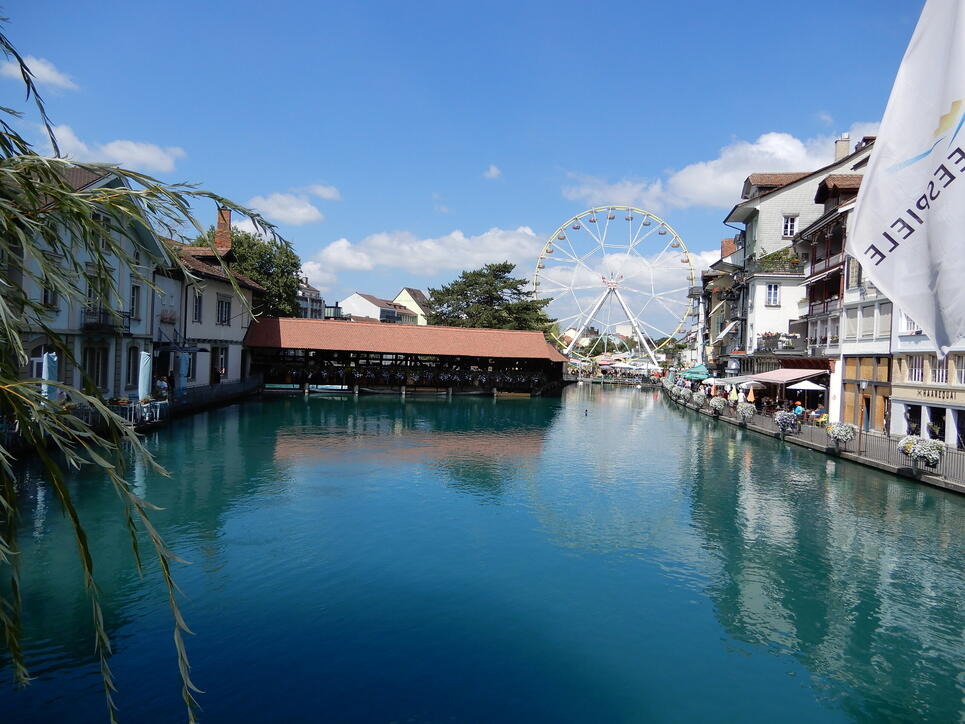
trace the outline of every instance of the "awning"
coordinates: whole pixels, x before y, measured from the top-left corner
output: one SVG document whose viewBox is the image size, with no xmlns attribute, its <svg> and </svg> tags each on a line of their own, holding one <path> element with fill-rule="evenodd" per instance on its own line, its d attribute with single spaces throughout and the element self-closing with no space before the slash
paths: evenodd
<svg viewBox="0 0 965 724">
<path fill-rule="evenodd" d="M 726 335 L 731 332 L 738 323 L 738 321 L 733 321 L 728 324 L 715 340 L 715 343 L 721 340 Z"/>
<path fill-rule="evenodd" d="M 733 377 L 715 378 L 711 377 L 703 380 L 703 384 L 714 385 L 731 385 L 740 384 L 749 381 L 751 377 L 743 376 L 735 376 Z"/>
<path fill-rule="evenodd" d="M 774 384 L 786 384 L 828 373 L 828 370 L 823 370 L 787 368 L 774 370 L 758 374 L 751 375 L 747 378 L 757 381 Z"/>
</svg>

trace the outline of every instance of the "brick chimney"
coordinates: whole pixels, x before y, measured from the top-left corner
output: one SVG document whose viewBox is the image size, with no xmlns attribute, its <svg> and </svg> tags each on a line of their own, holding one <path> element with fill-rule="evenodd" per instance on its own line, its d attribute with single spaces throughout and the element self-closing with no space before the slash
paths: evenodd
<svg viewBox="0 0 965 724">
<path fill-rule="evenodd" d="M 231 249 L 231 209 L 219 206 L 218 210 L 217 225 L 215 233 L 214 246 L 222 253 Z"/>
<path fill-rule="evenodd" d="M 721 240 L 721 258 L 723 259 L 733 254 L 737 251 L 736 243 L 734 238 L 725 238 Z"/>
<path fill-rule="evenodd" d="M 835 140 L 835 161 L 839 161 L 849 155 L 850 151 L 850 137 L 848 133 L 843 133 L 840 138 Z"/>
</svg>

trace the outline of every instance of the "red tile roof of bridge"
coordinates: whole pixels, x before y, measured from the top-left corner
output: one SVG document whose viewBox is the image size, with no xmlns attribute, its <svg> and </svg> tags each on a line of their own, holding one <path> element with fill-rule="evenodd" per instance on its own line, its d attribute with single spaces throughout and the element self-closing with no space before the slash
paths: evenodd
<svg viewBox="0 0 965 724">
<path fill-rule="evenodd" d="M 321 350 L 420 355 L 523 359 L 543 359 L 555 362 L 565 362 L 566 358 L 547 342 L 542 332 L 410 325 L 389 323 L 369 324 L 329 320 L 317 320 L 297 318 L 263 318 L 251 324 L 244 342 L 248 347 Z"/>
</svg>

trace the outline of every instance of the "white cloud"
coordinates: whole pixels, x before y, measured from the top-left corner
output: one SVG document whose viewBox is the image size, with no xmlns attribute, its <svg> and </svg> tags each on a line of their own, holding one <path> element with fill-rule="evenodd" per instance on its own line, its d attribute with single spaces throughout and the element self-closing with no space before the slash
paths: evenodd
<svg viewBox="0 0 965 724">
<path fill-rule="evenodd" d="M 89 144 L 81 140 L 69 125 L 65 125 L 54 126 L 54 134 L 57 139 L 61 153 L 74 160 L 82 162 L 86 161 L 118 164 L 123 167 L 146 171 L 173 172 L 177 160 L 187 155 L 182 148 L 173 146 L 163 147 L 151 143 L 119 139 L 102 144 Z"/>
<path fill-rule="evenodd" d="M 498 178 L 502 175 L 502 171 L 495 165 L 491 164 L 482 174 L 484 178 L 492 180 Z"/>
<path fill-rule="evenodd" d="M 321 263 L 317 261 L 308 261 L 303 264 L 301 268 L 301 274 L 308 278 L 309 282 L 318 289 L 323 292 L 328 291 L 332 285 L 336 280 L 336 276 L 334 272 L 327 268 Z"/>
<path fill-rule="evenodd" d="M 342 200 L 342 196 L 338 188 L 332 185 L 326 185 L 317 184 L 306 187 L 307 192 L 324 200 L 334 201 L 338 201 Z"/>
<path fill-rule="evenodd" d="M 311 258 L 311 262 L 318 264 L 324 269 L 333 273 L 342 270 L 370 270 L 378 268 L 397 268 L 419 276 L 431 275 L 441 271 L 477 268 L 487 263 L 509 260 L 520 265 L 520 272 L 527 274 L 545 240 L 539 237 L 527 226 L 511 230 L 495 228 L 474 236 L 467 236 L 458 229 L 443 236 L 421 239 L 407 231 L 382 232 L 370 235 L 355 243 L 343 238 L 329 244 Z"/>
<path fill-rule="evenodd" d="M 33 74 L 35 82 L 40 85 L 44 85 L 56 88 L 73 90 L 79 88 L 70 76 L 58 70 L 53 63 L 43 58 L 39 58 L 29 55 L 24 57 L 24 62 Z M 0 75 L 17 79 L 22 79 L 20 65 L 14 59 L 0 63 Z"/>
<path fill-rule="evenodd" d="M 819 121 L 825 126 L 830 127 L 833 125 L 834 121 L 833 117 L 828 112 L 821 111 L 816 114 Z"/>
<path fill-rule="evenodd" d="M 272 193 L 267 196 L 257 196 L 250 198 L 247 205 L 260 212 L 270 219 L 293 226 L 298 226 L 322 221 L 324 217 L 305 195 L 284 193 Z"/>
<path fill-rule="evenodd" d="M 669 207 L 706 207 L 727 208 L 738 202 L 744 179 L 754 172 L 813 171 L 833 161 L 834 135 L 823 135 L 803 140 L 786 133 L 770 132 L 762 135 L 754 141 L 736 141 L 722 148 L 716 158 L 691 164 L 662 178 L 652 179 L 623 179 L 613 182 L 587 175 L 570 174 L 573 183 L 562 188 L 564 198 L 594 205 L 613 203 L 634 205 L 656 211 Z M 853 142 L 877 132 L 878 123 L 856 123 L 849 130 Z"/>
</svg>

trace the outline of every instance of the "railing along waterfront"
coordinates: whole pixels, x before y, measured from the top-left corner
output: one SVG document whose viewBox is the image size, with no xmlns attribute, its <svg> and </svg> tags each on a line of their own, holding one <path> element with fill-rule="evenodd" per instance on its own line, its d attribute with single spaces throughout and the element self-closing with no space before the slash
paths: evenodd
<svg viewBox="0 0 965 724">
<path fill-rule="evenodd" d="M 801 423 L 785 433 L 783 439 L 833 455 L 841 454 L 847 459 L 885 469 L 904 476 L 919 479 L 924 476 L 924 482 L 935 484 L 965 493 L 965 450 L 946 447 L 945 452 L 935 465 L 921 464 L 916 471 L 911 458 L 900 449 L 899 443 L 903 436 L 890 435 L 874 431 L 859 430 L 853 439 L 837 445 L 828 437 L 825 426 L 810 423 Z M 772 416 L 757 413 L 746 421 L 746 428 L 779 438 L 781 432 Z M 718 416 L 730 424 L 744 426 L 744 420 L 729 406 Z M 691 403 L 672 400 L 678 404 L 705 415 L 715 417 L 706 406 L 698 409 Z M 946 486 L 933 479 L 939 479 L 951 484 Z"/>
</svg>

